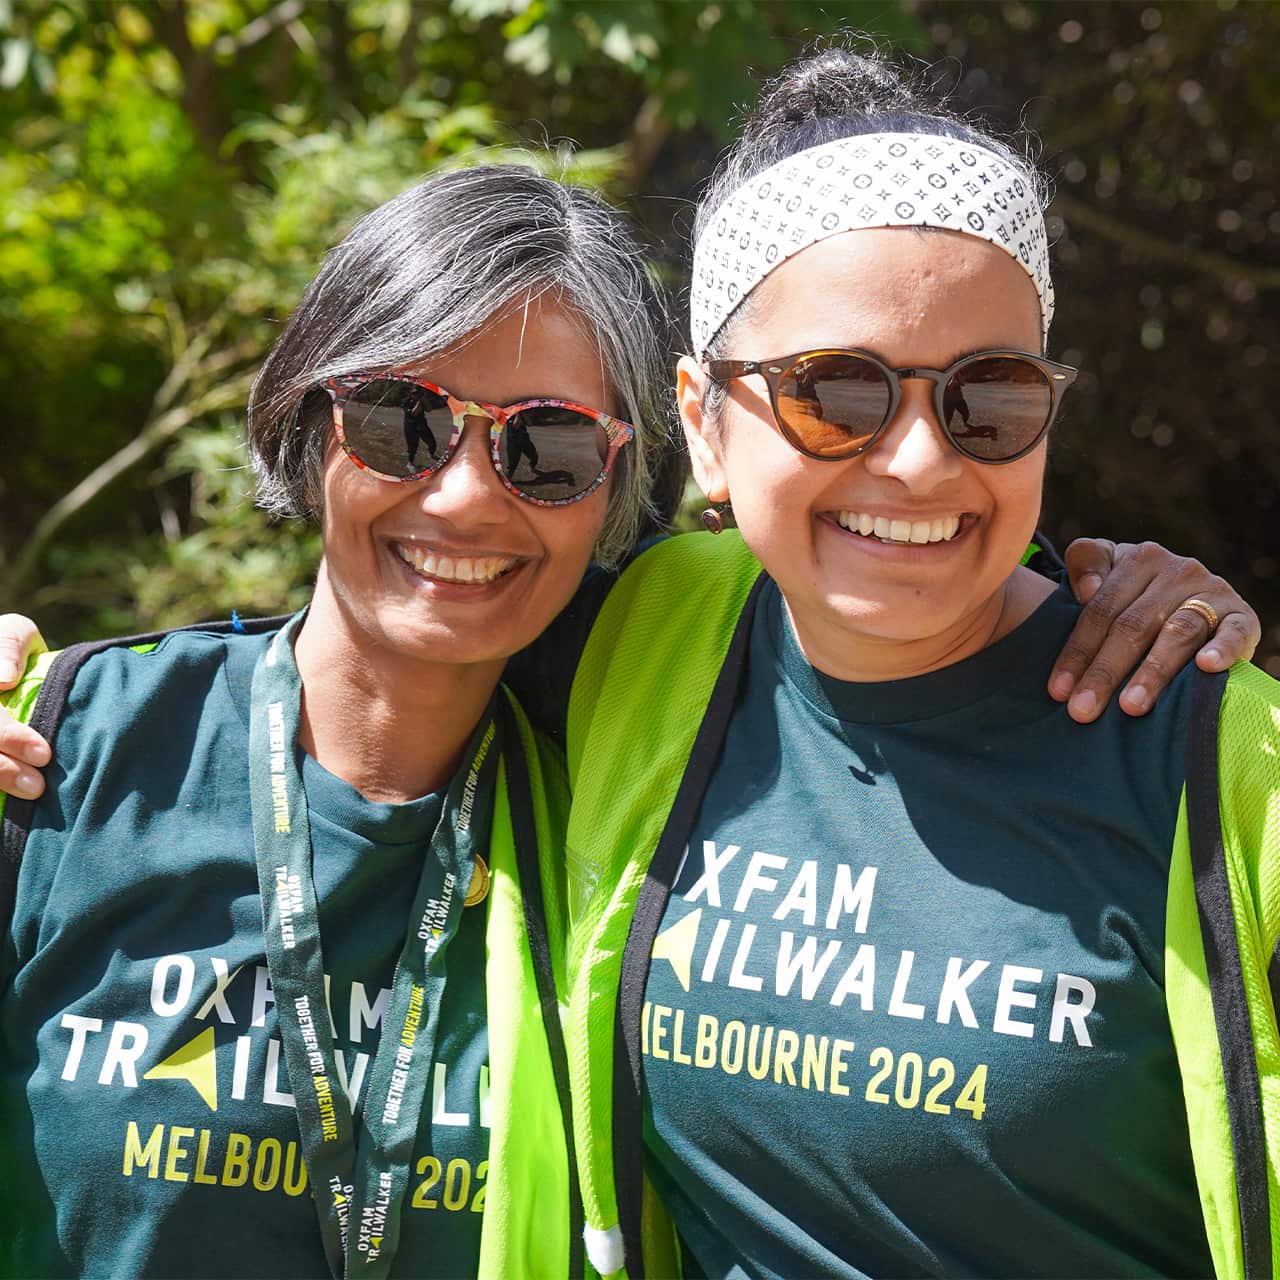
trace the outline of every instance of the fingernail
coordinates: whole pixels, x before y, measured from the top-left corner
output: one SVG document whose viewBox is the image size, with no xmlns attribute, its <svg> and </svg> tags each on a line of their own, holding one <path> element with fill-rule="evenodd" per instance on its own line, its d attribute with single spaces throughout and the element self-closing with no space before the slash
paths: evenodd
<svg viewBox="0 0 1280 1280">
<path fill-rule="evenodd" d="M 27 763 L 39 767 L 43 767 L 49 763 L 51 756 L 50 748 L 46 742 L 41 739 L 21 748 L 20 757 Z"/>
<path fill-rule="evenodd" d="M 1202 657 L 1215 667 L 1221 666 L 1223 661 L 1221 651 L 1214 647 L 1203 650 Z"/>
<path fill-rule="evenodd" d="M 16 665 L 10 660 L 0 660 L 0 684 L 12 684 L 17 680 L 19 673 Z"/>
<path fill-rule="evenodd" d="M 1150 704 L 1150 696 L 1147 689 L 1141 685 L 1135 685 L 1126 689 L 1122 697 L 1126 710 L 1140 714 L 1145 712 Z"/>
<path fill-rule="evenodd" d="M 22 798 L 32 798 L 39 786 L 39 777 L 35 774 L 25 771 L 17 773 L 14 781 L 15 789 L 15 794 Z"/>
<path fill-rule="evenodd" d="M 1068 700 L 1075 684 L 1075 678 L 1070 672 L 1059 672 L 1053 678 L 1050 685 L 1050 692 L 1053 697 L 1061 701 Z"/>
<path fill-rule="evenodd" d="M 1074 695 L 1070 700 L 1069 709 L 1075 719 L 1091 719 L 1096 715 L 1098 703 L 1096 696 L 1091 690 L 1085 689 Z"/>
<path fill-rule="evenodd" d="M 1081 578 L 1079 584 L 1079 590 L 1082 594 L 1091 595 L 1096 592 L 1101 585 L 1103 580 L 1101 576 L 1095 573 L 1086 573 Z"/>
</svg>

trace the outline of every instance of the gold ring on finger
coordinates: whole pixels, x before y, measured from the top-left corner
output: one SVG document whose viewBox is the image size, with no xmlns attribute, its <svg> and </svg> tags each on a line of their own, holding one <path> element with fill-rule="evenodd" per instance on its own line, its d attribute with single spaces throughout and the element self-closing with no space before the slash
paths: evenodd
<svg viewBox="0 0 1280 1280">
<path fill-rule="evenodd" d="M 1199 598 L 1189 598 L 1180 605 L 1174 612 L 1189 610 L 1199 614 L 1207 623 L 1211 634 L 1215 633 L 1219 624 L 1218 614 L 1211 604 Z"/>
</svg>

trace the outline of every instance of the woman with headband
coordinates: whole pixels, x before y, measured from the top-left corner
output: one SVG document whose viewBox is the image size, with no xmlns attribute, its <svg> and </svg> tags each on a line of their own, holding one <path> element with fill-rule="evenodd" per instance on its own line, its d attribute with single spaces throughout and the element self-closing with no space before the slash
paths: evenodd
<svg viewBox="0 0 1280 1280">
<path fill-rule="evenodd" d="M 1049 431 L 1077 372 L 1045 353 L 1054 301 L 1038 178 L 1022 155 L 912 93 L 885 63 L 832 49 L 797 64 L 776 80 L 712 183 L 698 216 L 691 299 L 692 355 L 679 362 L 679 409 L 713 533 L 730 502 L 739 533 L 677 539 L 646 552 L 620 576 L 588 639 L 570 701 L 567 748 L 574 799 L 567 841 L 575 929 L 568 1045 L 590 1260 L 602 1272 L 663 1274 L 664 1231 L 645 1207 L 639 1156 L 699 1273 L 708 1276 L 1271 1275 L 1276 1232 L 1280 1045 L 1267 975 L 1280 927 L 1280 688 L 1248 665 L 1214 679 L 1187 668 L 1145 720 L 1109 711 L 1084 731 L 1045 696 L 1045 676 L 1079 612 L 1069 592 L 1019 565 L 1038 515 Z"/>
<path fill-rule="evenodd" d="M 427 183 L 364 220 L 325 265 L 270 359 L 256 388 L 249 429 L 267 499 L 278 509 L 323 511 L 326 559 L 310 614 L 275 636 L 172 635 L 147 654 L 111 647 L 84 659 L 58 732 L 55 787 L 33 816 L 9 809 L 29 830 L 6 964 L 3 1100 L 21 1196 L 8 1198 L 7 1263 L 17 1271 L 199 1274 L 338 1273 L 547 1275 L 577 1270 L 574 1190 L 566 1160 L 551 978 L 561 969 L 562 846 L 547 834 L 556 792 L 553 763 L 495 709 L 485 706 L 503 656 L 547 622 L 589 553 L 618 555 L 643 505 L 649 453 L 611 413 L 653 420 L 636 376 L 653 343 L 627 238 L 593 202 L 516 171 L 480 169 Z M 530 707 L 569 682 L 577 648 L 568 638 L 609 586 L 598 574 L 514 676 Z M 449 893 L 410 907 L 422 848 L 453 860 Z M 666 734 L 650 726 L 633 743 L 629 773 L 647 775 Z M 489 821 L 494 833 L 473 862 L 451 832 Z M 452 779 L 411 769 L 420 750 L 458 759 Z M 1232 610 L 1244 606 L 1200 570 L 1194 586 Z M 421 981 L 391 980 L 400 951 L 426 968 Z M 1160 577 L 1148 591 L 1160 616 L 1178 602 Z M 474 253 L 460 255 L 444 221 L 467 229 Z M 530 793 L 522 811 L 517 763 L 528 756 Z M 392 1145 L 368 1116 L 373 1104 L 398 1137 Z M 44 664 L 15 699 L 30 709 Z M 398 1029 L 392 1055 L 378 1041 L 384 1024 Z M 527 806 L 541 840 L 530 861 Z M 1124 589 L 1137 595 L 1149 573 L 1136 569 Z M 581 876 L 572 908 L 591 907 Z M 307 824 L 316 884 L 308 890 Z M 305 1190 L 319 1187 L 318 1224 Z M 451 981 L 438 1002 L 441 958 Z M 593 382 L 602 356 L 613 378 Z M 1248 635 L 1222 638 L 1226 655 Z M 301 772 L 289 772 L 296 737 Z"/>
</svg>

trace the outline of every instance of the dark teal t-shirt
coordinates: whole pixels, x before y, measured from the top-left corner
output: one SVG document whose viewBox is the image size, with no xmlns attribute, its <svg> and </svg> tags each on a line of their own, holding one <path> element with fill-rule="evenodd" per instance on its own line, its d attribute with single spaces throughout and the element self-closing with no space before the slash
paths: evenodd
<svg viewBox="0 0 1280 1280">
<path fill-rule="evenodd" d="M 247 707 L 254 662 L 269 638 L 180 633 L 146 655 L 112 649 L 92 658 L 76 679 L 22 864 L 14 916 L 0 960 L 0 1106 L 7 1190 L 0 1202 L 0 1275 L 323 1277 L 329 1274 L 306 1176 L 264 955 L 247 783 Z M 371 803 L 308 757 L 303 762 L 314 849 L 314 870 L 339 1072 L 360 1109 L 426 846 L 441 808 L 439 794 L 401 805 Z M 474 1275 L 487 1174 L 487 1036 L 484 993 L 484 908 L 467 908 L 447 956 L 448 973 L 431 1095 L 424 1106 L 393 1274 L 404 1276 Z"/>
<path fill-rule="evenodd" d="M 1063 589 L 1010 635 L 969 660 L 910 681 L 849 685 L 816 674 L 799 653 L 776 588 L 768 587 L 756 620 L 738 704 L 653 951 L 642 1028 L 651 1172 L 690 1249 L 708 1276 L 1094 1276 L 1211 1274 L 1163 989 L 1166 886 L 1179 797 L 1189 685 L 1179 678 L 1148 717 L 1134 721 L 1112 707 L 1094 726 L 1077 726 L 1045 692 L 1046 675 L 1078 612 Z"/>
</svg>

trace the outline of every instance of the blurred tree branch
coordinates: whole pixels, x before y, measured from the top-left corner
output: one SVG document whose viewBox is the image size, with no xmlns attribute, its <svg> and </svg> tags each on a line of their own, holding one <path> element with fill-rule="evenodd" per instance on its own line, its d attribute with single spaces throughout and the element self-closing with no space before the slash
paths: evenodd
<svg viewBox="0 0 1280 1280">
<path fill-rule="evenodd" d="M 212 162 L 219 165 L 227 162 L 221 146 L 232 127 L 232 120 L 222 100 L 217 64 L 208 52 L 197 49 L 191 41 L 186 0 L 159 0 L 151 13 L 157 37 L 178 64 L 184 79 L 179 101 L 191 124 L 198 144 Z M 233 156 L 232 163 L 239 167 Z"/>
<path fill-rule="evenodd" d="M 425 10 L 424 0 L 408 0 L 408 11 L 405 29 L 400 38 L 396 52 L 397 77 L 396 82 L 399 90 L 402 94 L 412 86 L 416 78 L 418 70 L 418 44 L 420 37 L 420 29 Z"/>
<path fill-rule="evenodd" d="M 663 111 L 668 93 L 679 86 L 677 82 L 666 85 L 663 91 L 649 94 L 641 104 L 631 125 L 625 149 L 626 161 L 619 175 L 619 188 L 629 194 L 643 189 L 661 150 L 671 133 L 671 122 Z M 678 81 L 678 76 L 671 79 Z"/>
<path fill-rule="evenodd" d="M 284 0 L 272 9 L 247 24 L 239 31 L 218 37 L 213 44 L 213 51 L 220 57 L 228 58 L 257 44 L 266 39 L 277 30 L 300 18 L 306 11 L 306 0 Z"/>
<path fill-rule="evenodd" d="M 325 7 L 329 36 L 329 62 L 332 88 L 335 95 L 341 102 L 355 104 L 358 97 L 356 81 L 351 62 L 350 49 L 351 32 L 345 0 L 330 0 Z"/>
<path fill-rule="evenodd" d="M 1185 246 L 1146 229 L 1131 226 L 1075 197 L 1059 192 L 1055 196 L 1049 212 L 1059 214 L 1069 224 L 1073 223 L 1155 261 L 1192 267 L 1201 272 L 1229 281 L 1244 280 L 1261 290 L 1280 289 L 1280 268 L 1257 266 L 1216 252 Z"/>
<path fill-rule="evenodd" d="M 245 338 L 224 347 L 214 347 L 236 310 L 234 296 L 211 318 L 192 341 L 186 343 L 186 330 L 176 305 L 169 301 L 165 308 L 174 347 L 180 351 L 164 381 L 155 392 L 144 425 L 135 437 L 96 467 L 45 512 L 15 557 L 6 585 L 10 599 L 18 599 L 40 563 L 42 555 L 59 530 L 119 478 L 192 423 L 218 411 L 242 405 L 250 388 L 255 368 L 242 367 L 261 358 L 264 344 L 258 337 Z"/>
</svg>

